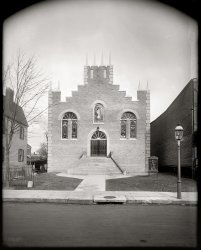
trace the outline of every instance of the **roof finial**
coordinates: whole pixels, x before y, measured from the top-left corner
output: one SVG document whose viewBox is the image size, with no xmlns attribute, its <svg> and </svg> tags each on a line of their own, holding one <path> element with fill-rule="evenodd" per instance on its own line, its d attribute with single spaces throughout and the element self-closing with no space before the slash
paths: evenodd
<svg viewBox="0 0 201 250">
<path fill-rule="evenodd" d="M 96 64 L 96 56 L 94 52 L 94 67 Z"/>
<path fill-rule="evenodd" d="M 50 80 L 49 85 L 49 91 L 52 91 L 52 82 Z"/>
<path fill-rule="evenodd" d="M 86 63 L 85 63 L 87 67 L 88 65 L 88 54 L 86 54 Z"/>
<path fill-rule="evenodd" d="M 111 52 L 110 50 L 109 57 L 109 64 L 111 67 Z"/>
<path fill-rule="evenodd" d="M 141 90 L 140 82 L 139 80 L 138 90 Z"/>
<path fill-rule="evenodd" d="M 103 63 L 103 52 L 102 50 L 101 59 L 101 66 L 105 65 Z"/>
<path fill-rule="evenodd" d="M 148 79 L 147 81 L 147 85 L 146 90 L 148 91 L 149 90 Z"/>
<path fill-rule="evenodd" d="M 58 84 L 57 89 L 60 90 L 60 81 L 58 81 Z"/>
</svg>

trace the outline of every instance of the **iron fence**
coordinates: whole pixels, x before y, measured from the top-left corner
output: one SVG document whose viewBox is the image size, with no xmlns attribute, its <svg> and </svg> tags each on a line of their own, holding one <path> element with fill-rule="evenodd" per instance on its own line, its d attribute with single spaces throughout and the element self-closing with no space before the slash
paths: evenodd
<svg viewBox="0 0 201 250">
<path fill-rule="evenodd" d="M 26 165 L 24 166 L 13 166 L 9 168 L 8 174 L 8 178 L 9 186 L 27 186 L 29 181 L 32 181 L 34 186 L 34 175 L 33 170 L 31 165 Z"/>
</svg>

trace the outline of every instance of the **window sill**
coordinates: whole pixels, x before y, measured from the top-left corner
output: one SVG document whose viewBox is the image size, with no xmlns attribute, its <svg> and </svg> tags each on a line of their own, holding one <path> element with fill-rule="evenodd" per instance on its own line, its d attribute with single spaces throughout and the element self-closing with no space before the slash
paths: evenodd
<svg viewBox="0 0 201 250">
<path fill-rule="evenodd" d="M 134 141 L 138 139 L 136 138 L 120 138 L 120 140 L 131 141 L 129 140 L 133 141 L 132 140 Z"/>
<path fill-rule="evenodd" d="M 75 141 L 79 139 L 76 138 L 69 138 L 71 139 L 66 138 L 65 140 L 65 138 L 61 138 L 62 141 L 70 141 L 74 140 Z"/>
</svg>

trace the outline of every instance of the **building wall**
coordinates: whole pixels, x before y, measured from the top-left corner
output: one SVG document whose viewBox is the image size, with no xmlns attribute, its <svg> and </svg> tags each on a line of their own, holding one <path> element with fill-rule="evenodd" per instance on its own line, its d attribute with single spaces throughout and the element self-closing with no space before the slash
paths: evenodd
<svg viewBox="0 0 201 250">
<path fill-rule="evenodd" d="M 184 129 L 184 134 L 183 139 L 181 142 L 181 165 L 184 167 L 192 166 L 192 145 L 193 123 L 192 119 L 193 101 L 193 91 L 196 81 L 195 79 L 190 81 L 182 91 L 164 113 L 151 123 L 151 155 L 159 156 L 159 166 L 177 166 L 177 144 L 174 133 L 176 127 L 179 122 Z"/>
<path fill-rule="evenodd" d="M 27 127 L 23 125 L 19 125 L 24 127 L 24 139 L 20 139 L 20 133 L 18 129 L 13 135 L 11 143 L 10 154 L 10 166 L 22 166 L 27 164 Z M 23 162 L 19 162 L 18 159 L 18 151 L 19 149 L 23 149 L 24 151 L 24 160 Z M 6 147 L 6 140 L 5 133 L 3 137 L 4 151 L 4 162 L 6 159 L 6 155 L 5 157 L 6 151 L 5 152 Z M 9 122 L 7 118 L 5 119 L 6 125 L 9 129 Z M 5 166 L 5 161 L 4 163 L 4 168 Z"/>
<path fill-rule="evenodd" d="M 65 102 L 60 102 L 61 91 L 49 91 L 49 98 L 48 123 L 48 171 L 66 171 L 70 168 L 75 167 L 80 157 L 84 152 L 90 158 L 90 142 L 91 136 L 97 127 L 107 135 L 108 156 L 111 151 L 117 163 L 129 173 L 133 173 L 146 174 L 147 165 L 147 160 L 150 154 L 150 142 L 149 117 L 150 113 L 149 102 L 149 91 L 138 91 L 138 100 L 133 102 L 131 97 L 126 97 L 126 91 L 119 91 L 119 85 L 112 85 L 113 70 L 112 66 L 102 67 L 95 66 L 91 67 L 87 66 L 85 69 L 84 85 L 78 85 L 78 91 L 72 91 L 72 97 L 67 97 Z M 78 138 L 71 140 L 61 139 L 61 116 L 68 111 L 74 112 L 78 118 Z M 136 139 L 120 139 L 120 119 L 122 114 L 127 111 L 132 111 L 137 116 L 137 135 Z M 105 114 L 104 124 L 93 124 L 93 110 L 95 103 L 100 103 L 104 104 Z M 101 81 L 104 68 L 107 72 L 107 77 Z M 91 68 L 95 70 L 93 79 L 89 76 Z"/>
</svg>

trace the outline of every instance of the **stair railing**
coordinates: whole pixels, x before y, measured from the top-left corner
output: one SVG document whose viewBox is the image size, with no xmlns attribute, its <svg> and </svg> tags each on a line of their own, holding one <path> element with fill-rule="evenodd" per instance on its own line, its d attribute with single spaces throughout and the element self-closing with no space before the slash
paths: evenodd
<svg viewBox="0 0 201 250">
<path fill-rule="evenodd" d="M 109 158 L 111 158 L 115 165 L 116 165 L 123 175 L 126 175 L 127 174 L 125 169 L 124 169 L 118 165 L 118 163 L 114 160 L 112 152 L 109 153 Z"/>
<path fill-rule="evenodd" d="M 85 151 L 83 152 L 82 153 L 79 158 L 80 159 L 81 159 L 86 156 L 86 152 Z"/>
</svg>

